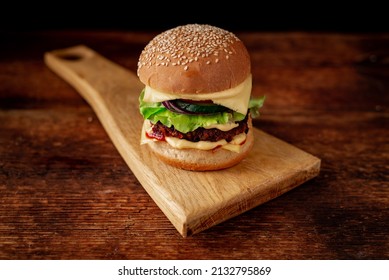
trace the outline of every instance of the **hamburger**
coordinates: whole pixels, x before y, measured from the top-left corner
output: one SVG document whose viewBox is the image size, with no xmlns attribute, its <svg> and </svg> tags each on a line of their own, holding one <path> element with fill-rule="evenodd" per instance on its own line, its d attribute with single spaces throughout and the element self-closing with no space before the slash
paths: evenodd
<svg viewBox="0 0 389 280">
<path fill-rule="evenodd" d="M 170 29 L 159 34 L 146 45 L 139 57 L 137 73 L 140 80 L 145 86 L 139 97 L 139 110 L 144 119 L 141 135 L 141 145 L 146 144 L 156 156 L 166 163 L 182 169 L 200 171 L 225 169 L 236 165 L 248 155 L 254 143 L 252 127 L 252 118 L 256 117 L 265 98 L 251 99 L 252 80 L 250 56 L 243 42 L 233 33 L 215 26 L 204 24 L 187 24 Z"/>
</svg>

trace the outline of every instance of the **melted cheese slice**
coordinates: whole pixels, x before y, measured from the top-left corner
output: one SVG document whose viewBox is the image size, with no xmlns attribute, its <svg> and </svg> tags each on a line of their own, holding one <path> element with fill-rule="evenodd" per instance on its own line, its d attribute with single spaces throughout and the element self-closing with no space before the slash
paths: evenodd
<svg viewBox="0 0 389 280">
<path fill-rule="evenodd" d="M 214 124 L 209 126 L 203 127 L 206 129 L 210 129 L 214 128 L 218 129 L 222 131 L 228 131 L 234 128 L 239 126 L 239 124 L 237 123 L 228 123 L 224 124 Z"/>
<path fill-rule="evenodd" d="M 207 141 L 203 141 L 193 142 L 183 139 L 172 137 L 165 137 L 166 142 L 173 147 L 179 149 L 188 149 L 211 150 L 215 148 L 220 147 L 224 149 L 239 153 L 241 148 L 241 144 L 245 142 L 247 136 L 244 132 L 235 136 L 231 142 L 227 142 L 226 140 L 222 140 L 215 142 Z M 160 141 L 153 138 L 146 137 L 146 131 L 150 131 L 151 127 L 150 122 L 146 120 L 143 125 L 141 135 L 141 139 L 140 143 L 141 145 L 156 141 Z"/>
<path fill-rule="evenodd" d="M 252 87 L 252 74 L 247 79 L 237 86 L 233 88 L 219 92 L 199 94 L 192 93 L 178 94 L 161 92 L 148 86 L 145 87 L 144 100 L 146 102 L 161 102 L 169 100 L 179 99 L 186 98 L 184 99 L 199 100 L 212 100 L 216 104 L 224 106 L 245 115 L 247 113 Z"/>
</svg>

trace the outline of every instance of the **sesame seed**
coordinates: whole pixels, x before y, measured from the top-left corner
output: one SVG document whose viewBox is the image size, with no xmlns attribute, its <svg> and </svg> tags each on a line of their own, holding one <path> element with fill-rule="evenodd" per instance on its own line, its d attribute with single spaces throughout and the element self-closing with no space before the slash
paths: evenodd
<svg viewBox="0 0 389 280">
<path fill-rule="evenodd" d="M 187 64 L 184 68 L 185 72 L 186 71 L 188 70 L 188 66 Z"/>
</svg>

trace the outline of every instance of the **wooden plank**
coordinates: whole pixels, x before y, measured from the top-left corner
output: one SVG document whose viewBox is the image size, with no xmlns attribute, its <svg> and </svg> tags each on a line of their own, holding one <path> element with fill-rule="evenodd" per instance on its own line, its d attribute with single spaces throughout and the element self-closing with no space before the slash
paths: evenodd
<svg viewBox="0 0 389 280">
<path fill-rule="evenodd" d="M 140 132 L 143 121 L 138 109 L 138 97 L 143 86 L 135 74 L 105 58 L 88 47 L 81 45 L 65 49 L 55 50 L 45 53 L 45 64 L 74 87 L 92 107 L 119 152 L 144 188 L 178 231 L 184 237 L 197 233 L 272 199 L 288 191 L 306 181 L 318 175 L 320 168 L 320 159 L 254 127 L 255 145 L 249 157 L 236 166 L 225 170 L 206 172 L 186 171 L 169 166 L 156 159 L 145 146 L 140 146 Z"/>
</svg>

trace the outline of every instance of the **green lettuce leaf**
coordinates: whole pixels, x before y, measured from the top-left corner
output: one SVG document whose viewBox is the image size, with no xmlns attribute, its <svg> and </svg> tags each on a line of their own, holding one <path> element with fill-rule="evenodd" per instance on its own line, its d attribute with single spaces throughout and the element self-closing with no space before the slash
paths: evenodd
<svg viewBox="0 0 389 280">
<path fill-rule="evenodd" d="M 216 124 L 225 124 L 231 122 L 235 122 L 243 120 L 246 116 L 242 114 L 237 112 L 223 112 L 217 113 L 210 115 L 188 115 L 175 113 L 165 108 L 161 102 L 143 102 L 144 93 L 144 89 L 139 96 L 139 107 L 141 115 L 146 119 L 150 120 L 153 124 L 159 121 L 164 125 L 168 127 L 174 126 L 175 129 L 183 133 L 186 133 L 194 130 L 200 127 L 204 127 Z M 257 111 L 261 105 L 262 106 L 264 98 L 263 98 L 262 103 L 258 101 L 254 101 L 251 108 L 256 108 Z"/>
<path fill-rule="evenodd" d="M 257 98 L 251 98 L 249 102 L 249 107 L 250 113 L 252 118 L 256 118 L 260 115 L 259 110 L 263 105 L 266 98 L 264 95 L 263 97 Z"/>
</svg>

